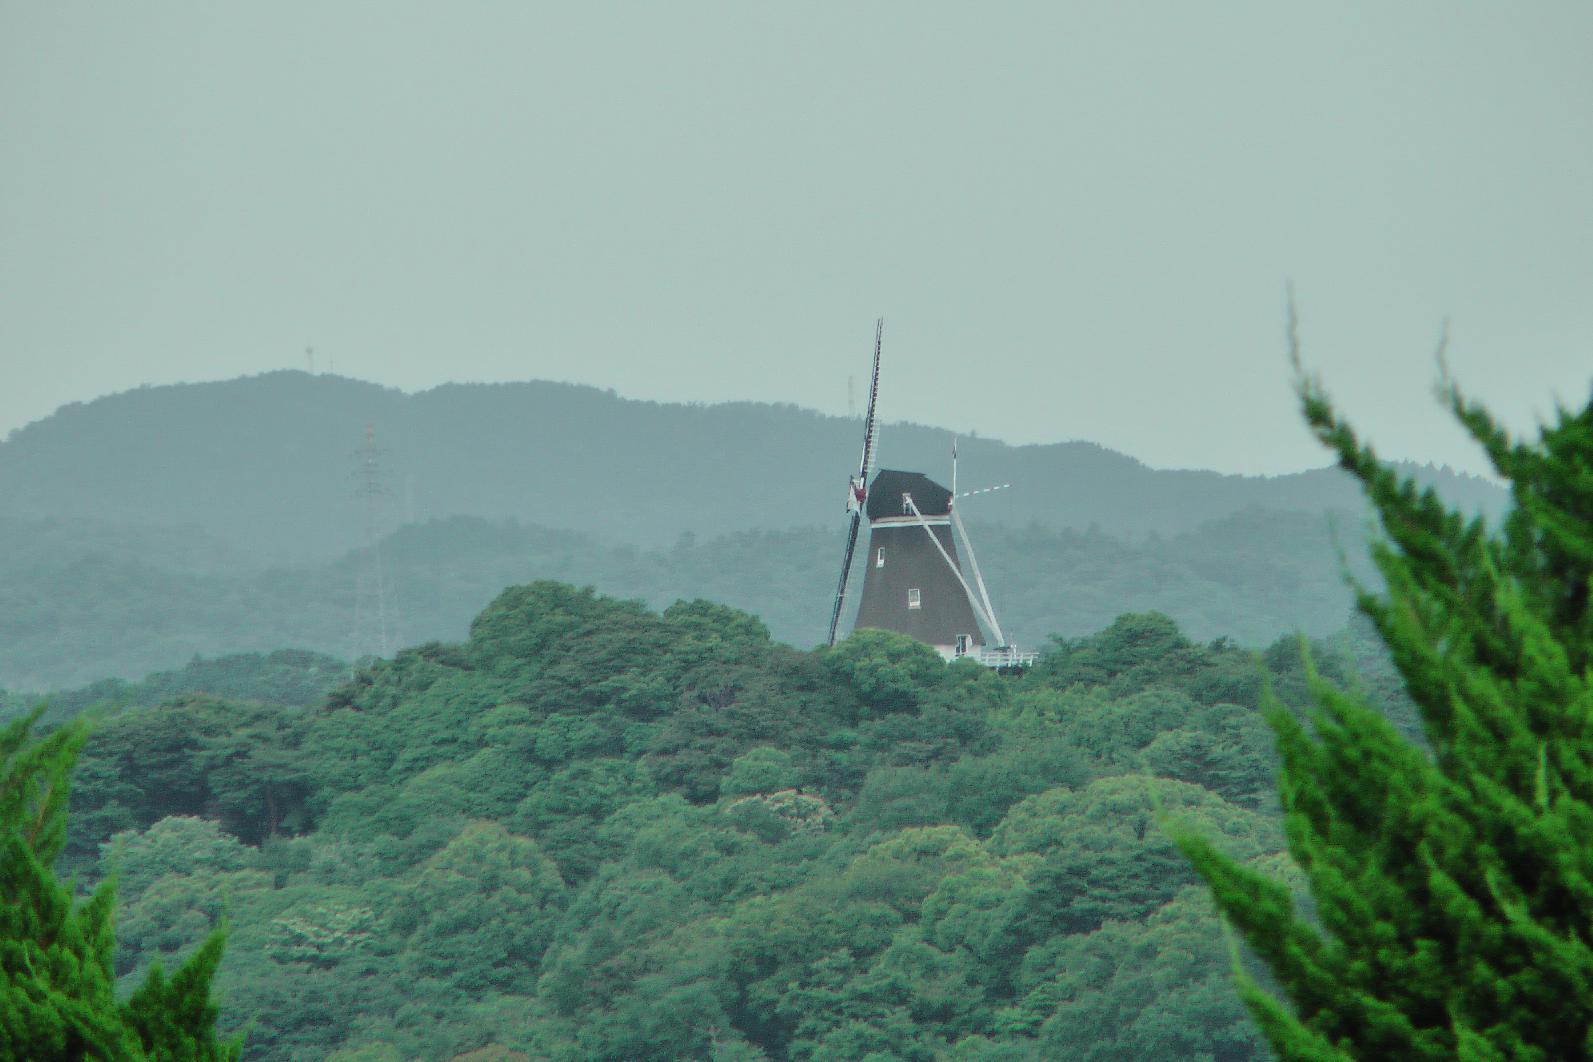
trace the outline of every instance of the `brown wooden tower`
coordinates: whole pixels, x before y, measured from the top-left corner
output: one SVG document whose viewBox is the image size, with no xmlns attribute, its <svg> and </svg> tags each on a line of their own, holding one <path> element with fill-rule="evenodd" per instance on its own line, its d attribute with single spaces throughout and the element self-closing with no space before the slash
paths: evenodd
<svg viewBox="0 0 1593 1062">
<path fill-rule="evenodd" d="M 920 473 L 882 469 L 869 488 L 866 511 L 871 531 L 864 559 L 864 583 L 854 628 L 874 628 L 898 631 L 936 648 L 948 657 L 962 656 L 985 643 L 965 583 L 951 521 L 952 492 Z"/>
</svg>

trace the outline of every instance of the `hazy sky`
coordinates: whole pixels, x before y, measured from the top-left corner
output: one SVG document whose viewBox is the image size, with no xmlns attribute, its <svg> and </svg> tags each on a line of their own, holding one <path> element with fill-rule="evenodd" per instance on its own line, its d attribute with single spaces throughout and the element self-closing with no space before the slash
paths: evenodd
<svg viewBox="0 0 1593 1062">
<path fill-rule="evenodd" d="M 1391 455 L 1481 467 L 1431 399 L 1434 342 L 1447 315 L 1455 374 L 1514 424 L 1528 426 L 1555 398 L 1582 403 L 1593 367 L 1593 3 L 876 4 L 574 4 L 494 3 L 46 4 L 0 2 L 0 435 L 67 402 L 142 384 L 217 378 L 307 364 L 414 390 L 448 380 L 566 379 L 665 400 L 776 400 L 844 413 L 849 375 L 864 376 L 875 315 L 887 317 L 884 415 L 1027 442 L 1089 438 L 1161 466 L 1276 473 L 1325 462 L 1296 420 L 1281 344 L 1285 284 L 1294 281 L 1308 355 L 1352 417 Z"/>
</svg>

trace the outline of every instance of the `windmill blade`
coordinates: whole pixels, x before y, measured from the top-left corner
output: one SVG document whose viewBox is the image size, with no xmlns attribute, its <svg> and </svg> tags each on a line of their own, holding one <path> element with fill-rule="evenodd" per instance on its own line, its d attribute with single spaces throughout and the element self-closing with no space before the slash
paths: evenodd
<svg viewBox="0 0 1593 1062">
<path fill-rule="evenodd" d="M 966 498 L 1002 490 L 1011 487 L 1011 483 L 1006 483 L 999 485 L 966 492 L 959 494 L 955 494 L 955 498 Z"/>
<path fill-rule="evenodd" d="M 848 502 L 851 518 L 841 571 L 839 576 L 826 645 L 834 646 L 843 608 L 846 589 L 864 509 L 876 438 L 875 427 L 882 343 L 883 318 L 877 318 L 872 370 L 862 452 L 857 479 L 850 485 Z"/>
<path fill-rule="evenodd" d="M 859 480 L 866 489 L 868 474 L 873 462 L 873 457 L 876 444 L 876 412 L 880 373 L 883 321 L 882 317 L 877 319 L 871 380 L 868 403 L 865 416 L 865 429 L 862 455 L 860 463 Z"/>
<path fill-rule="evenodd" d="M 827 645 L 833 647 L 835 643 L 838 626 L 842 612 L 849 574 L 852 564 L 855 547 L 858 536 L 862 513 L 860 509 L 852 512 L 843 562 L 838 582 L 828 633 Z"/>
</svg>

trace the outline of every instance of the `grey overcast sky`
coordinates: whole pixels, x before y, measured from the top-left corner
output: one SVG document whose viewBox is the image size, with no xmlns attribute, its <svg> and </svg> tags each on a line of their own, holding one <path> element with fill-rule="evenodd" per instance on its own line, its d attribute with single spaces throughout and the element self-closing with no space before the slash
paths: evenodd
<svg viewBox="0 0 1593 1062">
<path fill-rule="evenodd" d="M 1286 282 L 1298 291 L 1308 359 L 1356 422 L 1390 455 L 1482 468 L 1433 401 L 1434 343 L 1447 316 L 1455 375 L 1523 429 L 1560 400 L 1581 404 L 1593 373 L 1593 3 L 669 3 L 0 3 L 0 435 L 69 402 L 135 386 L 305 367 L 310 344 L 322 369 L 414 390 L 449 380 L 562 379 L 659 400 L 769 400 L 845 412 L 848 375 L 864 376 L 875 315 L 888 319 L 884 415 L 1024 442 L 1091 439 L 1160 466 L 1274 473 L 1325 463 L 1296 419 L 1281 337 Z"/>
</svg>

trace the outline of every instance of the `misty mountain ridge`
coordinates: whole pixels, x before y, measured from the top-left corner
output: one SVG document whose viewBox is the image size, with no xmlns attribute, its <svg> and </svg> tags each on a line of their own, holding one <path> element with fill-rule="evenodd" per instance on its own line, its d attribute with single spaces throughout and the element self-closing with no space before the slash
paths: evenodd
<svg viewBox="0 0 1593 1062">
<path fill-rule="evenodd" d="M 355 639 L 356 590 L 365 552 L 358 549 L 332 561 L 260 569 L 180 570 L 170 554 L 106 550 L 101 535 L 49 538 L 59 525 L 0 520 L 0 689 L 42 691 L 182 666 L 193 658 L 301 647 L 349 660 L 380 649 Z M 1377 576 L 1364 561 L 1363 525 L 1347 512 L 1333 522 L 1319 514 L 1247 510 L 1185 533 L 1130 542 L 1100 532 L 983 526 L 976 530 L 984 570 L 1006 630 L 1022 644 L 1039 647 L 1052 635 L 1079 637 L 1100 630 L 1124 612 L 1162 611 L 1198 640 L 1225 638 L 1258 648 L 1293 630 L 1322 637 L 1342 627 L 1352 607 L 1333 539 L 1353 559 L 1356 576 L 1373 586 Z M 642 600 L 655 609 L 701 597 L 758 615 L 776 639 L 802 649 L 821 642 L 827 627 L 840 536 L 829 528 L 742 532 L 654 549 L 604 543 L 584 533 L 458 515 L 403 527 L 381 541 L 391 619 L 389 649 L 463 637 L 471 619 L 503 586 L 543 579 L 593 586 L 618 598 Z"/>
<path fill-rule="evenodd" d="M 825 630 L 844 530 L 837 484 L 856 459 L 860 422 L 788 406 L 745 403 L 710 406 L 636 402 L 590 387 L 551 383 L 449 385 L 413 395 L 350 379 L 286 371 L 217 383 L 149 387 L 67 407 L 0 442 L 0 688 L 39 690 L 180 666 L 194 657 L 299 647 L 351 660 L 379 649 L 353 636 L 366 515 L 355 454 L 372 423 L 383 485 L 375 527 L 394 599 L 390 648 L 464 636 L 469 619 L 505 585 L 552 578 L 663 608 L 678 599 L 710 598 L 760 615 L 775 638 L 802 648 L 818 643 Z M 1007 630 L 1025 644 L 1097 631 L 1124 611 L 1165 611 L 1194 636 L 1262 645 L 1293 629 L 1321 636 L 1342 626 L 1351 604 L 1334 544 L 1359 557 L 1366 509 L 1350 477 L 1333 468 L 1269 478 L 1158 470 L 1089 442 L 1019 447 L 972 436 L 960 442 L 963 489 L 1011 481 L 1014 488 L 967 500 L 964 511 Z M 884 429 L 880 464 L 948 475 L 950 432 L 901 423 Z M 1458 506 L 1497 514 L 1507 496 L 1478 477 L 1416 469 Z"/>
<path fill-rule="evenodd" d="M 666 547 L 685 534 L 705 539 L 738 532 L 839 525 L 845 474 L 856 464 L 860 422 L 793 406 L 752 403 L 701 405 L 633 400 L 590 386 L 545 382 L 444 385 L 413 394 L 349 378 L 285 370 L 219 382 L 150 386 L 64 407 L 0 441 L 0 517 L 168 529 L 203 555 L 248 554 L 261 564 L 329 560 L 364 542 L 365 506 L 354 475 L 366 425 L 372 425 L 385 492 L 379 499 L 381 529 L 457 515 L 505 518 L 593 535 L 608 543 Z M 963 436 L 959 446 L 964 490 L 1011 482 L 1012 489 L 969 500 L 966 517 L 982 525 L 1099 531 L 1122 538 L 1179 534 L 1249 508 L 1301 512 L 1363 509 L 1355 484 L 1333 467 L 1268 478 L 1152 467 L 1088 441 L 1012 446 L 995 439 Z M 900 422 L 882 429 L 878 465 L 920 470 L 945 481 L 952 431 Z M 1497 515 L 1508 503 L 1504 491 L 1478 476 L 1411 466 L 1408 470 L 1462 508 Z"/>
</svg>

